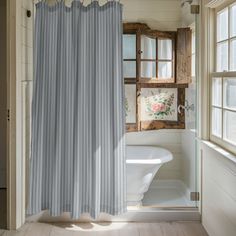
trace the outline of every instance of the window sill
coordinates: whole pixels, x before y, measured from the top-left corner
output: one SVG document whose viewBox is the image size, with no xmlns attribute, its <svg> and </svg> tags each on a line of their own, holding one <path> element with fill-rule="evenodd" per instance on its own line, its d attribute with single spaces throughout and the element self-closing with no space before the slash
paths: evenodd
<svg viewBox="0 0 236 236">
<path fill-rule="evenodd" d="M 225 158 L 236 164 L 236 155 L 235 155 L 231 153 L 225 149 L 212 142 L 208 141 L 201 140 L 201 143 L 206 146 L 213 150 Z"/>
</svg>

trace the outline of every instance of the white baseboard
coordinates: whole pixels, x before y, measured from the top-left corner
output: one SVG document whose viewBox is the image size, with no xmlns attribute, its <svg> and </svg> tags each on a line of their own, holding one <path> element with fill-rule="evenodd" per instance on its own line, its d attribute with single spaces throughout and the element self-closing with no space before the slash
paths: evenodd
<svg viewBox="0 0 236 236">
<path fill-rule="evenodd" d="M 163 209 L 145 208 L 147 209 L 132 210 L 128 210 L 128 212 L 124 214 L 117 216 L 111 216 L 103 213 L 99 216 L 97 220 L 93 220 L 88 214 L 83 214 L 79 220 L 73 220 L 69 217 L 69 213 L 65 213 L 58 217 L 50 217 L 47 211 L 41 212 L 40 214 L 28 217 L 27 217 L 26 221 L 29 222 L 69 222 L 73 223 L 78 222 L 78 223 L 83 222 L 152 222 L 175 221 L 200 221 L 200 214 L 198 210 L 193 208 L 191 209 Z"/>
</svg>

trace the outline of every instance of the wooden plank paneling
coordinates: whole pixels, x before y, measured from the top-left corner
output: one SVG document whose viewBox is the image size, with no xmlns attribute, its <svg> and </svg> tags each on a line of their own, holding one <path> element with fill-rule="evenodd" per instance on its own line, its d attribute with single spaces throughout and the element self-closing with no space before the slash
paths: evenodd
<svg viewBox="0 0 236 236">
<path fill-rule="evenodd" d="M 236 164 L 227 159 L 227 157 L 221 154 L 217 151 L 218 147 L 215 149 L 203 144 L 202 149 L 202 205 L 202 219 L 203 223 L 207 230 L 210 236 L 235 236 L 236 228 L 236 193 L 235 189 L 236 179 Z"/>
<path fill-rule="evenodd" d="M 149 145 L 158 146 L 166 149 L 170 151 L 173 155 L 173 159 L 171 162 L 165 163 L 158 172 L 155 178 L 162 179 L 180 179 L 182 174 L 182 155 L 181 140 L 182 130 L 174 130 L 167 129 L 163 130 L 157 130 L 141 132 L 130 132 L 126 134 L 126 144 L 129 145 Z"/>
<path fill-rule="evenodd" d="M 177 37 L 176 58 L 176 83 L 179 84 L 183 84 L 190 83 L 191 81 L 191 52 L 192 48 L 191 43 L 191 38 L 192 34 L 190 28 L 179 28 L 177 31 Z"/>
</svg>

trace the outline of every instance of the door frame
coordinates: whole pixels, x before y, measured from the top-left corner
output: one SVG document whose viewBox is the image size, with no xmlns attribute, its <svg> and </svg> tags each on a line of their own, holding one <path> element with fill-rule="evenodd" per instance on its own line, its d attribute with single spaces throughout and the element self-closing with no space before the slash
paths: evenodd
<svg viewBox="0 0 236 236">
<path fill-rule="evenodd" d="M 7 125 L 7 229 L 12 230 L 17 229 L 23 225 L 25 221 L 25 162 L 22 153 L 22 118 L 21 109 L 22 105 L 21 98 L 21 47 L 21 6 L 22 2 L 18 0 L 7 0 L 7 107 L 9 115 Z"/>
<path fill-rule="evenodd" d="M 25 199 L 26 193 L 25 176 L 26 172 L 25 165 L 25 158 L 23 152 L 23 134 L 22 95 L 21 80 L 22 82 L 21 74 L 21 33 L 22 11 L 22 0 L 7 0 L 7 108 L 9 111 L 9 120 L 7 126 L 7 200 L 7 227 L 10 231 L 16 229 L 22 226 L 25 222 L 26 210 L 25 212 L 26 206 Z M 199 72 L 201 76 L 205 70 L 203 70 L 204 65 L 200 61 L 201 58 L 205 58 L 205 54 L 201 53 L 202 45 L 199 49 Z M 200 123 L 199 128 L 200 133 L 199 135 L 199 139 L 204 138 L 204 123 Z M 206 90 L 201 80 L 202 76 L 198 77 L 200 81 L 199 88 Z M 201 189 L 201 165 L 199 171 L 199 189 Z M 202 111 L 199 117 L 201 121 L 207 119 Z M 200 110 L 200 104 L 204 104 L 204 107 L 208 106 L 201 101 L 201 96 L 198 96 L 199 101 L 199 112 Z M 201 24 L 204 19 L 202 14 L 199 20 L 200 28 L 203 28 Z M 205 35 L 200 33 L 199 38 L 204 39 Z M 201 212 L 201 207 L 198 208 Z"/>
</svg>

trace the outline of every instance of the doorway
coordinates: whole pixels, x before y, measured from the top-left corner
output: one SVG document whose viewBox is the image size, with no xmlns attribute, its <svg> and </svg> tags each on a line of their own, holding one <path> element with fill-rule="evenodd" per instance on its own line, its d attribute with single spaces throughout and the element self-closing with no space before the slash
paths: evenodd
<svg viewBox="0 0 236 236">
<path fill-rule="evenodd" d="M 6 170 L 7 154 L 7 92 L 6 59 L 6 0 L 2 0 L 0 3 L 0 33 L 1 31 L 0 38 L 0 228 L 6 228 L 7 222 L 7 208 L 6 210 L 7 195 L 6 190 L 7 192 Z"/>
</svg>

